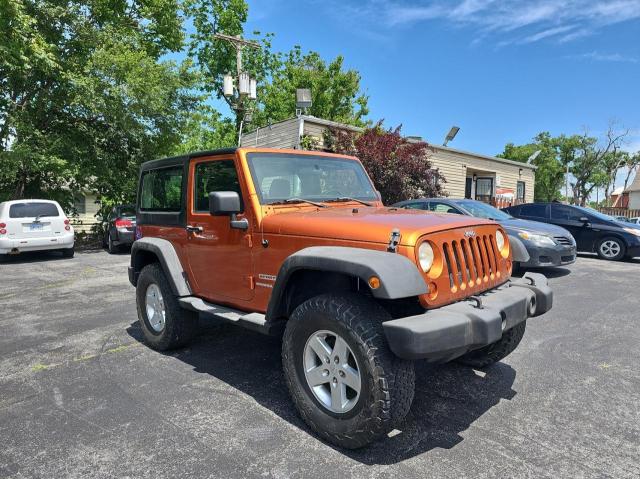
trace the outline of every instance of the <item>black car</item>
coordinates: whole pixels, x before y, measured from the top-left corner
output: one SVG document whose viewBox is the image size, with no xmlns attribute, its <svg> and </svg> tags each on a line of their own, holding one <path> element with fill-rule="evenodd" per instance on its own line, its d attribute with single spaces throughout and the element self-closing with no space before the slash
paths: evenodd
<svg viewBox="0 0 640 479">
<path fill-rule="evenodd" d="M 566 265 L 575 262 L 576 256 L 576 243 L 568 231 L 560 227 L 539 222 L 517 219 L 502 211 L 488 204 L 478 201 L 467 199 L 461 199 L 425 198 L 427 199 L 409 200 L 395 204 L 396 207 L 419 209 L 440 213 L 460 214 L 493 220 L 499 223 L 505 230 L 509 236 L 512 246 L 521 243 L 527 251 L 529 257 L 527 261 L 516 261 L 516 255 L 514 250 L 514 260 L 515 266 L 526 267 L 541 267 Z"/>
<path fill-rule="evenodd" d="M 626 257 L 640 256 L 640 226 L 629 223 L 622 223 L 609 216 L 588 208 L 558 203 L 530 203 L 503 209 L 514 217 L 530 220 L 544 222 L 560 226 L 570 231 L 577 243 L 577 251 L 590 252 L 596 252 L 602 259 L 620 260 Z"/>
<path fill-rule="evenodd" d="M 104 227 L 105 233 L 103 243 L 110 254 L 114 254 L 124 246 L 130 246 L 135 240 L 136 213 L 134 205 L 118 205 L 113 207 L 106 219 Z"/>
</svg>

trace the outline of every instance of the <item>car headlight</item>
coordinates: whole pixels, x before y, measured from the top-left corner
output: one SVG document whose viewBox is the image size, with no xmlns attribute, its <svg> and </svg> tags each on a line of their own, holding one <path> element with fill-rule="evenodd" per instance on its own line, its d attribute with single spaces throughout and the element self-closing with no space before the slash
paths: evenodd
<svg viewBox="0 0 640 479">
<path fill-rule="evenodd" d="M 552 238 L 548 236 L 544 235 L 530 233 L 525 231 L 520 231 L 518 234 L 519 237 L 523 239 L 531 242 L 541 246 L 555 246 L 556 244 Z"/>
<path fill-rule="evenodd" d="M 495 239 L 498 250 L 503 258 L 507 258 L 509 255 L 509 248 L 504 235 L 501 230 L 497 230 L 495 235 Z"/>
<path fill-rule="evenodd" d="M 502 251 L 504 247 L 505 241 L 504 235 L 503 235 L 501 231 L 497 231 L 496 234 L 496 243 L 499 251 Z"/>
<path fill-rule="evenodd" d="M 423 272 L 427 273 L 433 265 L 434 259 L 434 252 L 432 246 L 426 241 L 419 246 L 418 253 L 418 259 Z"/>
<path fill-rule="evenodd" d="M 638 236 L 640 237 L 640 229 L 630 228 L 626 228 L 625 226 L 624 231 L 625 231 L 633 235 Z"/>
</svg>

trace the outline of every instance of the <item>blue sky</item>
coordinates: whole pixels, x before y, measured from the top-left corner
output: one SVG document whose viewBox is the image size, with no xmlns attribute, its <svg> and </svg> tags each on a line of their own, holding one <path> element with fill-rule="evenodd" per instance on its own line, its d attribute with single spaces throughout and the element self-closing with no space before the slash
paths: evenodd
<svg viewBox="0 0 640 479">
<path fill-rule="evenodd" d="M 461 132 L 449 146 L 489 154 L 499 154 L 507 142 L 525 143 L 543 129 L 555 134 L 581 133 L 586 128 L 595 136 L 603 134 L 611 120 L 632 131 L 626 148 L 640 151 L 640 0 L 417 0 L 410 2 L 398 0 L 249 0 L 250 10 L 246 31 L 275 32 L 274 48 L 286 51 L 296 44 L 321 53 L 327 59 L 343 54 L 348 66 L 361 71 L 363 88 L 370 96 L 370 118 L 384 118 L 387 125 L 394 126 L 401 123 L 405 134 L 422 136 L 428 141 L 441 143 L 451 125 L 461 126 Z"/>
</svg>

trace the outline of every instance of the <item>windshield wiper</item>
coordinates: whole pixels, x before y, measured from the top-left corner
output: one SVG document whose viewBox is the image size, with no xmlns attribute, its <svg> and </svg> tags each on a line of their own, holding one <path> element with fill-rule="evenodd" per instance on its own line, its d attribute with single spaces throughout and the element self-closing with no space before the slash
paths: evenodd
<svg viewBox="0 0 640 479">
<path fill-rule="evenodd" d="M 302 203 L 306 203 L 322 208 L 326 208 L 327 206 L 320 203 L 315 202 L 301 198 L 290 198 L 284 200 L 272 203 L 269 204 L 274 205 L 283 204 Z"/>
<path fill-rule="evenodd" d="M 372 204 L 356 198 L 350 197 L 338 197 L 338 198 L 327 200 L 324 202 L 329 202 L 352 201 L 357 202 L 366 206 L 372 206 Z"/>
</svg>

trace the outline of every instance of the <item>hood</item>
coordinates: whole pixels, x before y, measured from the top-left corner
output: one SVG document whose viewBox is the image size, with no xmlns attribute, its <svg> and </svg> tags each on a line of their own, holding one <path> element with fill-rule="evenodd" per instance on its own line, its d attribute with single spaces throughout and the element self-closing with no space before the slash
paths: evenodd
<svg viewBox="0 0 640 479">
<path fill-rule="evenodd" d="M 388 244 L 392 230 L 396 228 L 400 229 L 402 245 L 413 246 L 422 235 L 444 230 L 490 224 L 494 223 L 487 220 L 461 215 L 431 213 L 420 210 L 357 206 L 330 207 L 319 209 L 303 206 L 292 212 L 289 208 L 282 212 L 276 211 L 264 217 L 262 226 L 265 233 L 360 241 Z"/>
<path fill-rule="evenodd" d="M 505 229 L 509 233 L 515 230 L 524 230 L 528 232 L 535 233 L 545 234 L 553 236 L 559 235 L 567 236 L 571 234 L 567 230 L 559 226 L 541 222 L 519 219 L 513 218 L 511 219 L 503 220 L 499 222 Z"/>
</svg>

